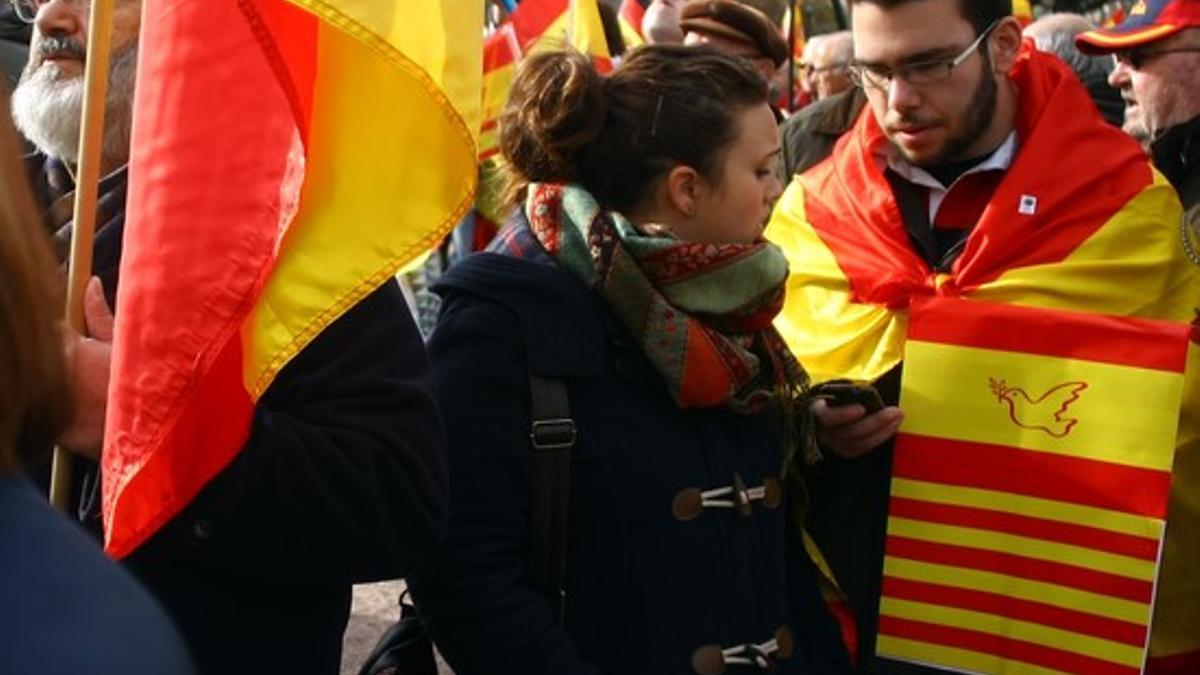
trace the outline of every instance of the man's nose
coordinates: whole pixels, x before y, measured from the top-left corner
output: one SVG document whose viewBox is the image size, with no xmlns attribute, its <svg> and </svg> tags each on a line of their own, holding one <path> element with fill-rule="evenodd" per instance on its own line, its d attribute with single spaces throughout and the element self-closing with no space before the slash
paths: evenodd
<svg viewBox="0 0 1200 675">
<path fill-rule="evenodd" d="M 34 23 L 37 32 L 43 35 L 51 35 L 56 34 L 74 37 L 81 42 L 86 41 L 87 29 L 87 8 L 86 3 L 75 0 L 48 0 L 40 5 Z"/>
<path fill-rule="evenodd" d="M 897 111 L 910 110 L 919 106 L 921 102 L 920 92 L 902 77 L 894 74 L 887 84 L 887 99 L 889 109 Z"/>
<path fill-rule="evenodd" d="M 1127 88 L 1130 83 L 1130 66 L 1122 61 L 1116 61 L 1114 69 L 1109 73 L 1108 80 L 1109 85 L 1118 90 Z"/>
</svg>

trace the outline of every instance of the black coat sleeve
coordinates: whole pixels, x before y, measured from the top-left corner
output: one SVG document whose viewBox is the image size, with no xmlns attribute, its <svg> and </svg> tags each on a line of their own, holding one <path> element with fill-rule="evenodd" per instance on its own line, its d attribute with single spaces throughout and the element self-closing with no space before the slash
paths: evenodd
<svg viewBox="0 0 1200 675">
<path fill-rule="evenodd" d="M 249 440 L 235 460 L 221 473 L 148 546 L 158 555 L 183 555 L 192 563 L 245 576 L 297 583 L 342 584 L 402 576 L 428 561 L 446 529 L 448 488 L 443 431 L 433 398 L 427 356 L 397 284 L 393 281 L 374 291 L 327 328 L 282 370 L 256 407 Z"/>
<path fill-rule="evenodd" d="M 458 675 L 599 675 L 599 667 L 581 661 L 569 636 L 555 621 L 548 600 L 527 582 L 531 482 L 530 411 L 526 360 L 517 318 L 506 309 L 482 299 L 452 294 L 446 301 L 430 345 L 437 397 L 446 417 L 452 477 L 451 524 L 446 543 L 429 567 L 409 579 L 417 605 L 440 650 Z"/>
</svg>

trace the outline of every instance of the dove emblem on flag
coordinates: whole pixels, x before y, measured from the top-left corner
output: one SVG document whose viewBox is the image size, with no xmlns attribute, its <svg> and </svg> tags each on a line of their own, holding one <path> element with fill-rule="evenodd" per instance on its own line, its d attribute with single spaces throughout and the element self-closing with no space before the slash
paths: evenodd
<svg viewBox="0 0 1200 675">
<path fill-rule="evenodd" d="M 1067 416 L 1068 409 L 1079 399 L 1082 392 L 1088 388 L 1088 383 L 1078 381 L 1062 383 L 1051 388 L 1036 398 L 1032 397 L 1022 388 L 1008 385 L 1004 379 L 996 380 L 989 377 L 989 384 L 998 401 L 1007 405 L 1009 416 L 1013 423 L 1023 428 L 1042 431 L 1056 438 L 1062 438 L 1068 435 L 1079 420 Z"/>
</svg>

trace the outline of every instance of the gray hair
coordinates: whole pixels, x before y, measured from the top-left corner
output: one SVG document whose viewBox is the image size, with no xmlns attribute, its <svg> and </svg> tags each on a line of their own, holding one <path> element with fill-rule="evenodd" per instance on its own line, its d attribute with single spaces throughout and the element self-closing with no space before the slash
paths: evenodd
<svg viewBox="0 0 1200 675">
<path fill-rule="evenodd" d="M 1118 126 L 1123 122 L 1124 106 L 1119 93 L 1108 84 L 1108 78 L 1115 65 L 1109 56 L 1092 56 L 1084 54 L 1076 47 L 1075 38 L 1078 34 L 1096 28 L 1095 24 L 1084 16 L 1068 13 L 1055 13 L 1047 15 L 1028 25 L 1024 30 L 1024 35 L 1034 40 L 1038 50 L 1056 55 L 1074 71 L 1087 89 L 1105 119 Z"/>
</svg>

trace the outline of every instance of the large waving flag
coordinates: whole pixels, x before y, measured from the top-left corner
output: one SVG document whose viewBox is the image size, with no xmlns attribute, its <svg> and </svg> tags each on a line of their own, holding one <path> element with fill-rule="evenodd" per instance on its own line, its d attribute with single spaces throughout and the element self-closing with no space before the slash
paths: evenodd
<svg viewBox="0 0 1200 675">
<path fill-rule="evenodd" d="M 127 555 L 189 502 L 235 456 L 246 440 L 254 405 L 283 367 L 327 326 L 409 260 L 432 248 L 469 208 L 475 192 L 483 7 L 479 0 L 145 0 L 129 196 L 104 461 L 104 508 L 107 550 L 116 557 Z"/>
<path fill-rule="evenodd" d="M 1143 668 L 1166 514 L 1189 335 L 1186 324 L 937 298 L 918 300 L 911 308 L 901 402 L 908 416 L 896 440 L 877 651 L 890 658 L 978 673 L 1054 672 L 1137 675 Z"/>
<path fill-rule="evenodd" d="M 1200 269 L 1188 260 L 1181 243 L 1182 209 L 1171 186 L 1149 167 L 1143 153 L 1126 135 L 1077 113 L 1087 107 L 1087 94 L 1068 68 L 1026 45 L 1010 76 L 1021 91 L 1016 125 L 1020 150 L 949 273 L 936 273 L 914 252 L 890 186 L 875 158 L 886 151 L 887 140 L 868 109 L 840 142 L 833 156 L 792 182 L 776 209 L 766 235 L 787 251 L 791 271 L 785 307 L 775 325 L 816 381 L 840 377 L 875 380 L 900 364 L 905 355 L 910 304 L 924 297 L 943 296 L 1050 309 L 1190 322 L 1200 296 Z M 1176 672 L 1200 672 L 1200 569 L 1194 562 L 1200 555 L 1200 453 L 1200 379 L 1189 372 L 1180 421 L 1167 528 L 1150 645 L 1152 664 L 1182 664 Z"/>
</svg>

